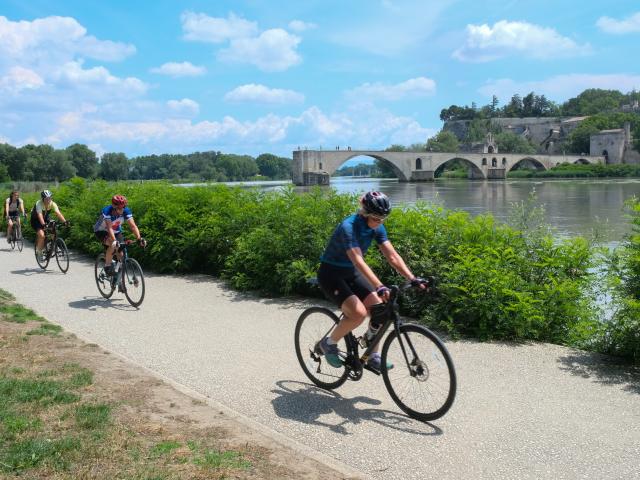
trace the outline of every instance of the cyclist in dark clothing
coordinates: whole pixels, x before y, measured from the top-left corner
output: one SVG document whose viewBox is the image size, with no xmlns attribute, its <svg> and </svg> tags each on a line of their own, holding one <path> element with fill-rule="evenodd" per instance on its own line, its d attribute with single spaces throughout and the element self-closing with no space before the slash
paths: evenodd
<svg viewBox="0 0 640 480">
<path fill-rule="evenodd" d="M 360 201 L 361 207 L 358 213 L 347 217 L 335 230 L 321 258 L 321 264 L 317 275 L 319 284 L 326 296 L 334 301 L 342 311 L 345 317 L 331 333 L 320 341 L 320 347 L 330 365 L 337 368 L 343 364 L 338 354 L 337 342 L 362 323 L 370 311 L 372 306 L 388 300 L 390 292 L 382 283 L 365 261 L 364 256 L 374 240 L 389 263 L 397 272 L 421 288 L 425 288 L 423 280 L 414 276 L 389 240 L 383 222 L 392 210 L 388 197 L 381 192 L 371 191 L 362 196 Z M 379 370 L 381 359 L 378 348 L 368 360 L 370 366 Z M 375 325 L 370 324 L 370 329 L 375 331 Z"/>
</svg>

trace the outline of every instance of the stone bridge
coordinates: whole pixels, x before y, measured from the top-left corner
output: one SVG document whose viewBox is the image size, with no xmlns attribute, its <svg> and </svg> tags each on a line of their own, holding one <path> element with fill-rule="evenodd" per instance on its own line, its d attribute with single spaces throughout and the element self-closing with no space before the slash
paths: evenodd
<svg viewBox="0 0 640 480">
<path fill-rule="evenodd" d="M 504 179 L 509 171 L 521 163 L 526 162 L 539 170 L 547 170 L 561 163 L 580 163 L 587 164 L 606 163 L 604 156 L 574 155 L 509 154 L 497 153 L 438 153 L 422 151 L 398 152 L 363 150 L 337 150 L 333 151 L 313 150 L 298 150 L 293 152 L 292 179 L 295 185 L 329 184 L 329 177 L 344 163 L 355 156 L 367 156 L 389 163 L 400 181 L 408 182 L 431 181 L 452 161 L 459 160 L 468 165 L 468 179 Z"/>
</svg>

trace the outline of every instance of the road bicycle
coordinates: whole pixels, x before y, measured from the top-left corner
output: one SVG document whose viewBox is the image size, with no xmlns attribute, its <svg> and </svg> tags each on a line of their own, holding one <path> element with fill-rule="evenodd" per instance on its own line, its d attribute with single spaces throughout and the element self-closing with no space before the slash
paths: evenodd
<svg viewBox="0 0 640 480">
<path fill-rule="evenodd" d="M 119 292 L 124 293 L 127 300 L 133 307 L 138 307 L 142 304 L 145 294 L 145 284 L 144 275 L 141 267 L 136 260 L 128 256 L 128 251 L 127 246 L 135 242 L 132 240 L 124 240 L 119 246 L 112 259 L 113 275 L 109 275 L 104 271 L 105 263 L 105 253 L 103 252 L 97 256 L 94 266 L 94 271 L 96 284 L 101 295 L 105 298 L 111 298 L 117 286 Z"/>
<path fill-rule="evenodd" d="M 66 273 L 69 268 L 69 252 L 65 242 L 62 238 L 58 237 L 58 228 L 65 225 L 52 220 L 47 223 L 44 230 L 45 236 L 45 242 L 44 249 L 39 256 L 37 249 L 37 239 L 34 245 L 34 251 L 36 260 L 38 264 L 43 270 L 47 268 L 51 258 L 55 256 L 58 266 L 62 273 Z"/>
<path fill-rule="evenodd" d="M 9 238 L 9 242 L 11 246 L 12 250 L 17 247 L 20 252 L 23 250 L 24 244 L 21 228 L 21 224 L 19 216 L 11 216 L 10 218 L 13 223 L 12 232 Z"/>
<path fill-rule="evenodd" d="M 331 367 L 320 350 L 319 341 L 330 333 L 344 316 L 339 317 L 330 309 L 318 306 L 308 308 L 300 316 L 295 327 L 295 346 L 298 359 L 305 374 L 315 385 L 328 390 L 338 388 L 348 380 L 360 381 L 365 369 L 382 376 L 388 393 L 401 410 L 411 417 L 421 421 L 430 421 L 440 418 L 451 408 L 456 394 L 457 384 L 455 368 L 449 352 L 437 335 L 422 325 L 403 322 L 398 313 L 397 303 L 400 295 L 412 285 L 399 286 L 390 286 L 390 297 L 388 302 L 382 306 L 384 322 L 372 339 L 368 342 L 364 335 L 358 338 L 351 332 L 337 343 L 343 363 L 339 368 Z M 383 338 L 390 327 L 392 329 L 382 346 L 380 371 L 368 366 L 367 362 L 376 346 Z M 359 347 L 365 350 L 359 355 Z M 394 367 L 387 368 L 388 363 Z"/>
</svg>

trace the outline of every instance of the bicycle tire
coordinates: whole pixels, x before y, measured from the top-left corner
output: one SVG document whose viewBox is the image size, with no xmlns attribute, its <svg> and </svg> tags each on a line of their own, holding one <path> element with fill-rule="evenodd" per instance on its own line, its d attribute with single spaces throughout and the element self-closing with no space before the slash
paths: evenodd
<svg viewBox="0 0 640 480">
<path fill-rule="evenodd" d="M 436 335 L 425 327 L 413 324 L 404 324 L 399 327 L 399 331 L 403 338 L 403 342 L 411 367 L 407 373 L 407 366 L 398 337 L 398 333 L 394 329 L 384 343 L 381 356 L 382 374 L 386 388 L 394 401 L 408 416 L 421 421 L 429 421 L 437 419 L 446 414 L 453 404 L 457 389 L 457 380 L 454 365 L 450 355 L 443 343 Z M 409 401 L 402 396 L 405 392 L 409 395 L 413 394 L 417 397 Z M 393 369 L 387 369 L 387 362 L 395 364 Z M 411 346 L 407 340 L 410 339 Z"/>
<path fill-rule="evenodd" d="M 20 251 L 21 253 L 24 247 L 24 241 L 22 236 L 21 227 L 19 223 L 14 229 L 17 233 L 15 234 L 16 238 L 15 242 L 18 247 L 19 252 Z"/>
<path fill-rule="evenodd" d="M 57 238 L 55 245 L 55 253 L 56 261 L 60 270 L 64 273 L 68 272 L 69 266 L 69 253 L 66 244 L 62 238 Z"/>
<path fill-rule="evenodd" d="M 104 271 L 105 261 L 105 254 L 101 252 L 97 257 L 94 264 L 94 275 L 97 287 L 102 297 L 107 299 L 111 297 L 115 289 L 115 285 L 111 281 L 111 277 L 107 276 Z"/>
<path fill-rule="evenodd" d="M 141 267 L 135 259 L 130 258 L 126 258 L 122 275 L 121 280 L 125 296 L 131 305 L 138 308 L 143 302 L 145 294 L 145 286 L 144 275 Z M 139 299 L 135 300 L 135 296 L 132 292 L 139 292 Z"/>
<path fill-rule="evenodd" d="M 50 245 L 50 241 L 45 240 L 45 244 L 43 252 L 45 255 L 44 261 L 38 254 L 37 251 L 37 239 L 34 245 L 34 252 L 36 259 L 37 264 L 39 265 L 42 270 L 46 269 L 49 263 L 50 259 L 50 255 L 49 251 Z"/>
<path fill-rule="evenodd" d="M 324 360 L 323 356 L 318 354 L 316 344 L 338 324 L 339 320 L 335 313 L 325 307 L 311 307 L 302 312 L 297 322 L 294 337 L 297 358 L 306 376 L 317 386 L 324 389 L 330 390 L 340 387 L 348 379 L 348 372 L 346 367 L 336 368 L 331 366 Z M 347 351 L 345 338 L 337 344 L 342 352 Z"/>
</svg>

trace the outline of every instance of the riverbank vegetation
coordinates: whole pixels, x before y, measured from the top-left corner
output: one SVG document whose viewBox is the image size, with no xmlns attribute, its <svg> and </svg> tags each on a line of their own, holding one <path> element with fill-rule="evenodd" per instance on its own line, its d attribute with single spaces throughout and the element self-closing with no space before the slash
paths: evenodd
<svg viewBox="0 0 640 480">
<path fill-rule="evenodd" d="M 436 300 L 417 296 L 405 302 L 402 308 L 430 325 L 445 329 L 453 335 L 468 335 L 482 339 L 537 340 L 615 352 L 631 358 L 625 340 L 637 344 L 638 323 L 629 322 L 630 314 L 618 315 L 605 329 L 601 314 L 594 300 L 594 272 L 602 267 L 603 261 L 594 245 L 584 238 L 557 240 L 537 218 L 535 204 L 515 204 L 512 225 L 498 224 L 490 214 L 472 217 L 467 213 L 424 204 L 394 210 L 387 222 L 391 240 L 416 274 L 438 276 L 440 293 Z M 345 217 L 357 209 L 357 196 L 318 189 L 306 194 L 298 194 L 291 188 L 279 191 L 233 188 L 222 185 L 206 187 L 182 188 L 163 183 L 148 184 L 89 182 L 76 178 L 59 188 L 55 198 L 65 215 L 74 223 L 66 235 L 70 247 L 95 255 L 101 248 L 90 233 L 98 213 L 116 191 L 128 197 L 137 222 L 150 247 L 131 253 L 147 267 L 159 272 L 180 273 L 202 272 L 222 277 L 235 289 L 259 291 L 267 295 L 292 294 L 321 295 L 305 281 L 315 275 L 320 256 L 335 226 Z M 616 268 L 625 272 L 620 281 L 620 292 L 632 292 L 634 281 L 640 281 L 640 235 L 639 231 L 626 255 L 621 255 Z M 374 247 L 367 258 L 387 285 L 401 281 L 389 268 Z M 616 296 L 628 310 L 637 307 L 639 301 L 628 294 Z M 617 331 L 611 325 L 621 325 Z"/>
<path fill-rule="evenodd" d="M 548 170 L 539 170 L 527 168 L 512 170 L 507 174 L 508 178 L 596 178 L 611 177 L 615 178 L 630 177 L 640 177 L 640 165 L 636 164 L 610 164 L 606 165 L 600 164 L 572 164 L 564 163 Z"/>
<path fill-rule="evenodd" d="M 248 155 L 227 154 L 215 151 L 190 153 L 186 155 L 174 154 L 148 155 L 129 158 L 123 153 L 112 152 L 103 154 L 99 162 L 95 152 L 85 145 L 75 144 L 63 149 L 56 149 L 49 145 L 28 145 L 18 148 L 5 144 L 0 144 L 0 182 L 38 181 L 43 182 L 65 181 L 75 176 L 90 179 L 100 178 L 107 180 L 148 180 L 163 179 L 188 182 L 209 181 L 232 181 L 289 179 L 291 175 L 291 160 L 268 153 L 262 154 L 255 158 Z"/>
</svg>

